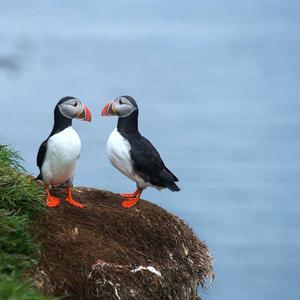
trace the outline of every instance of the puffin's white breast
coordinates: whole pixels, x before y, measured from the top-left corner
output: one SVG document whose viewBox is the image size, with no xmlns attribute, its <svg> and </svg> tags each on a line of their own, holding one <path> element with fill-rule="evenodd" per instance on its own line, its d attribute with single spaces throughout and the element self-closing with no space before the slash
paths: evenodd
<svg viewBox="0 0 300 300">
<path fill-rule="evenodd" d="M 48 185 L 54 185 L 62 183 L 73 178 L 77 161 L 79 159 L 81 148 L 81 142 L 79 137 L 75 130 L 71 126 L 52 136 L 48 140 L 47 145 L 47 149 L 44 161 L 41 169 L 44 182 Z"/>
<path fill-rule="evenodd" d="M 131 158 L 130 153 L 131 147 L 128 141 L 118 132 L 117 128 L 115 128 L 108 138 L 107 145 L 107 151 L 108 157 L 113 166 L 117 168 L 121 172 L 129 178 L 137 183 L 138 186 L 144 188 L 151 185 L 145 182 L 140 176 L 135 173 L 133 166 L 134 164 Z"/>
<path fill-rule="evenodd" d="M 129 142 L 116 130 L 118 129 L 114 129 L 112 133 L 110 135 L 107 142 L 107 151 L 108 157 L 113 166 L 115 167 L 125 175 L 129 177 L 130 178 L 132 178 L 133 168 L 133 163 L 130 156 L 130 150 L 131 148 Z"/>
</svg>

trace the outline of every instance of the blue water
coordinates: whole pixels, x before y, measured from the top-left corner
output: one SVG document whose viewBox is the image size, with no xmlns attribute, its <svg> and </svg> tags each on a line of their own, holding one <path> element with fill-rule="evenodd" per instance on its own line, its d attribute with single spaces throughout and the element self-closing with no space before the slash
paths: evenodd
<svg viewBox="0 0 300 300">
<path fill-rule="evenodd" d="M 105 145 L 108 135 L 115 125 L 117 119 L 101 118 L 100 111 L 107 101 L 119 95 L 129 94 L 135 97 L 140 107 L 140 130 L 157 147 L 168 166 L 180 179 L 181 193 L 147 189 L 143 196 L 183 218 L 209 246 L 215 258 L 216 279 L 213 288 L 202 297 L 207 300 L 249 300 L 298 299 L 300 290 L 300 183 L 300 117 L 300 1 L 257 0 L 247 1 L 170 1 L 105 1 L 12 0 L 0 3 L 0 98 L 1 108 L 0 127 L 1 143 L 12 143 L 25 159 L 24 166 L 33 174 L 39 173 L 35 164 L 36 152 L 42 140 L 48 136 L 52 126 L 52 111 L 58 99 L 66 95 L 76 96 L 88 105 L 93 113 L 93 123 L 74 122 L 74 126 L 81 136 L 83 149 L 75 181 L 76 185 L 99 187 L 117 192 L 129 192 L 135 185 L 115 170 L 106 159 Z"/>
</svg>

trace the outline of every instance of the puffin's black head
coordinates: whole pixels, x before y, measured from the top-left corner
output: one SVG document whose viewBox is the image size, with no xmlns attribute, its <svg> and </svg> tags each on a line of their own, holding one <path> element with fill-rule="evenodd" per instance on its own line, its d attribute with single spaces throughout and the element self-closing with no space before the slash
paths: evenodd
<svg viewBox="0 0 300 300">
<path fill-rule="evenodd" d="M 101 116 L 113 116 L 115 115 L 121 117 L 126 117 L 132 114 L 133 112 L 138 110 L 138 107 L 136 101 L 130 96 L 122 96 L 118 97 L 114 100 L 106 104 L 101 113 Z"/>
<path fill-rule="evenodd" d="M 81 101 L 73 97 L 69 96 L 62 98 L 57 104 L 54 111 L 56 117 L 57 116 L 61 115 L 63 116 L 70 119 L 77 118 L 81 120 L 87 121 L 91 122 L 91 113 L 89 109 L 83 104 L 82 105 Z"/>
</svg>

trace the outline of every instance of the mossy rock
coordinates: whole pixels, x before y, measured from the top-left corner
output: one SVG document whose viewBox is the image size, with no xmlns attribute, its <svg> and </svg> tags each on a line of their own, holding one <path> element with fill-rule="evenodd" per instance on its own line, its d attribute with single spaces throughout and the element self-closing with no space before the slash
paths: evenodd
<svg viewBox="0 0 300 300">
<path fill-rule="evenodd" d="M 31 218 L 35 218 L 45 212 L 44 200 L 44 191 L 25 171 L 20 164 L 21 159 L 19 155 L 8 147 L 0 145 L 0 300 L 46 300 L 39 290 L 37 290 L 30 279 L 25 276 L 25 271 L 34 264 L 39 256 L 37 245 L 33 243 L 29 230 L 29 223 Z"/>
<path fill-rule="evenodd" d="M 75 199 L 86 205 L 83 209 L 76 208 L 64 201 L 57 207 L 47 209 L 47 213 L 32 223 L 31 229 L 36 241 L 40 244 L 40 262 L 31 272 L 36 282 L 46 295 L 63 297 L 63 299 L 85 300 L 100 299 L 198 299 L 197 290 L 199 285 L 204 285 L 206 280 L 213 278 L 212 257 L 206 245 L 198 239 L 189 227 L 177 217 L 156 205 L 146 201 L 142 200 L 134 207 L 130 209 L 125 209 L 120 206 L 121 198 L 117 195 L 110 192 L 85 188 L 75 188 L 73 194 Z M 64 189 L 57 188 L 52 190 L 53 195 L 64 199 L 65 193 Z"/>
</svg>

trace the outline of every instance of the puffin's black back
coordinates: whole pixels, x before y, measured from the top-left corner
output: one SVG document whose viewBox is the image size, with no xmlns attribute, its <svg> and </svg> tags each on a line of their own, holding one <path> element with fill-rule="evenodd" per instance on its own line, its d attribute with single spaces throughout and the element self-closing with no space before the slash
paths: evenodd
<svg viewBox="0 0 300 300">
<path fill-rule="evenodd" d="M 139 175 L 142 178 L 147 182 L 149 182 L 153 185 L 160 187 L 166 187 L 173 191 L 178 191 L 181 189 L 175 184 L 178 180 L 176 176 L 166 167 L 160 156 L 158 152 L 148 139 L 147 139 L 140 134 L 138 130 L 138 116 L 139 112 L 138 109 L 126 117 L 119 117 L 118 122 L 117 129 L 120 134 L 128 141 L 131 147 L 130 153 L 132 161 L 133 161 L 135 170 Z M 132 99 L 134 102 L 137 108 L 136 103 L 132 97 Z"/>
<path fill-rule="evenodd" d="M 181 189 L 174 183 L 178 181 L 177 177 L 166 167 L 158 152 L 148 139 L 140 135 L 133 138 L 130 138 L 129 142 L 131 146 L 131 152 L 130 150 L 131 157 L 134 163 L 134 168 L 139 175 L 146 181 L 151 183 L 153 185 L 160 187 L 166 187 L 173 191 L 178 191 Z"/>
</svg>

